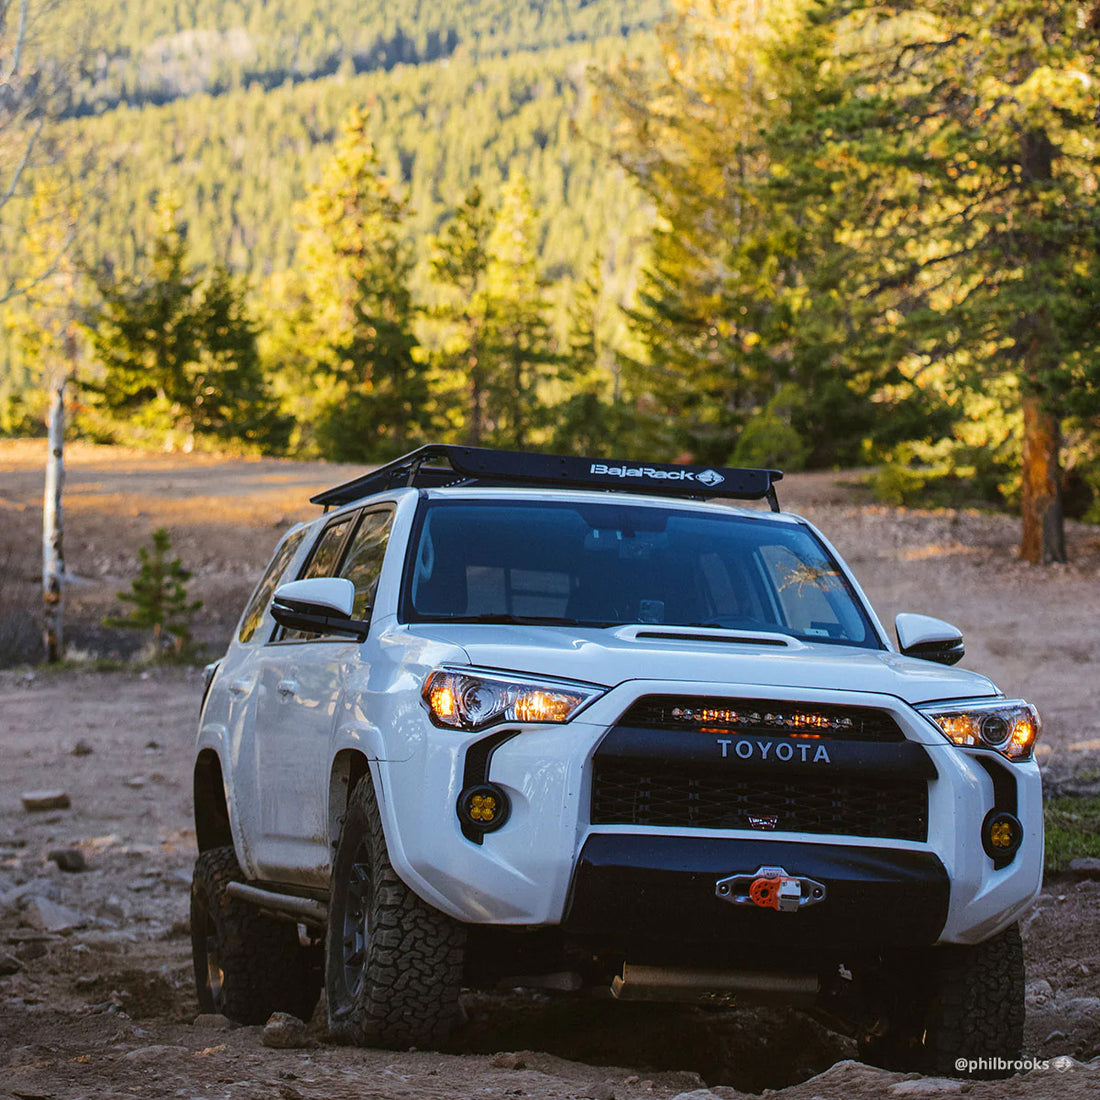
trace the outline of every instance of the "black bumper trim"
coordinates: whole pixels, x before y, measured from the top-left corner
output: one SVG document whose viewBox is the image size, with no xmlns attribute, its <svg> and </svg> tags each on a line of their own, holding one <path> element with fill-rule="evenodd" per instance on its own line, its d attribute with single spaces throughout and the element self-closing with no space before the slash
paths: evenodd
<svg viewBox="0 0 1100 1100">
<path fill-rule="evenodd" d="M 775 950 L 777 962 L 799 955 L 872 953 L 886 948 L 932 944 L 938 939 L 948 914 L 949 884 L 945 868 L 934 853 L 885 848 L 725 838 L 664 837 L 645 834 L 591 834 L 583 847 L 575 872 L 563 926 L 567 932 L 599 941 L 599 949 L 629 955 L 636 961 L 761 961 L 760 951 Z M 826 885 L 827 899 L 793 914 L 732 904 L 715 895 L 716 880 L 734 873 L 750 873 L 762 866 L 781 866 L 788 874 L 811 877 Z"/>
</svg>

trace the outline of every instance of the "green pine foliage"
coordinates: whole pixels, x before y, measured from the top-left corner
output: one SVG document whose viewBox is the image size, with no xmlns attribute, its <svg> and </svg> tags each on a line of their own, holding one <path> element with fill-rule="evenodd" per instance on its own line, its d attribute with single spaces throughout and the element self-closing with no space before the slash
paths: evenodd
<svg viewBox="0 0 1100 1100">
<path fill-rule="evenodd" d="M 493 368 L 489 343 L 493 305 L 486 284 L 489 262 L 488 240 L 497 212 L 488 206 L 480 188 L 475 185 L 463 198 L 438 235 L 429 239 L 430 268 L 435 290 L 435 304 L 426 311 L 434 342 L 433 360 L 439 389 L 448 412 L 442 426 L 447 434 L 475 446 L 483 445 L 488 433 L 487 416 L 489 381 Z"/>
<path fill-rule="evenodd" d="M 151 632 L 151 654 L 153 660 L 182 659 L 191 655 L 190 619 L 202 606 L 202 601 L 187 601 L 186 585 L 193 574 L 183 568 L 180 558 L 168 558 L 172 544 L 167 529 L 159 528 L 152 533 L 151 546 L 139 548 L 140 566 L 138 575 L 132 580 L 130 592 L 119 591 L 118 600 L 131 605 L 129 613 L 123 616 L 109 616 L 104 619 L 105 625 L 143 630 Z"/>
<path fill-rule="evenodd" d="M 149 254 L 136 269 L 121 275 L 105 263 L 94 274 L 99 299 L 84 327 L 102 375 L 82 380 L 93 410 L 86 418 L 91 429 L 109 435 L 128 426 L 138 436 L 157 440 L 174 436 L 190 447 L 197 436 L 272 447 L 285 440 L 286 423 L 277 414 L 260 367 L 256 326 L 245 304 L 242 284 L 219 265 L 205 275 L 190 265 L 184 233 L 177 221 L 175 202 L 163 197 L 157 206 L 157 222 Z"/>
<path fill-rule="evenodd" d="M 536 430 L 545 427 L 543 414 L 545 385 L 558 362 L 550 334 L 545 280 L 539 274 L 535 242 L 535 214 L 526 180 L 517 174 L 505 186 L 495 220 L 487 241 L 488 260 L 485 275 L 485 293 L 488 300 L 485 354 L 488 364 L 486 384 L 487 442 L 494 446 L 522 449 L 534 443 Z"/>
<path fill-rule="evenodd" d="M 403 233 L 409 207 L 382 175 L 363 113 L 354 108 L 345 121 L 333 157 L 299 209 L 304 225 L 300 251 L 303 260 L 297 272 L 305 310 L 296 338 L 315 375 L 322 376 L 328 397 L 317 418 L 315 433 L 322 456 L 339 461 L 371 461 L 401 453 L 420 442 L 427 427 L 428 381 L 413 330 L 413 307 L 409 281 L 414 259 Z"/>
</svg>

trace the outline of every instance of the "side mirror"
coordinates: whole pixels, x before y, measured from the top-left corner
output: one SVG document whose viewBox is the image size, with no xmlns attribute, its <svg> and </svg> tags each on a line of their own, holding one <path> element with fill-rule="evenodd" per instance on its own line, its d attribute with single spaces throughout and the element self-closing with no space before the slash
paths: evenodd
<svg viewBox="0 0 1100 1100">
<path fill-rule="evenodd" d="M 896 616 L 895 625 L 900 652 L 905 655 L 949 665 L 957 663 L 966 654 L 962 634 L 956 627 L 940 619 L 913 613 L 901 613 Z"/>
<path fill-rule="evenodd" d="M 329 578 L 325 577 L 294 581 L 279 587 L 274 594 L 271 613 L 276 622 L 285 628 L 320 634 L 343 634 L 352 636 L 361 641 L 367 638 L 369 623 L 352 619 L 355 596 L 354 584 L 345 578 Z"/>
</svg>

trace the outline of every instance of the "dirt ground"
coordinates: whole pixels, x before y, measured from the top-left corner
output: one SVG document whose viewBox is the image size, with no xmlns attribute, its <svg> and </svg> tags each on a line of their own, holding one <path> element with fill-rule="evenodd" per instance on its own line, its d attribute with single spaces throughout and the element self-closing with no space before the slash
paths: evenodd
<svg viewBox="0 0 1100 1100">
<path fill-rule="evenodd" d="M 132 652 L 139 640 L 99 624 L 135 572 L 136 551 L 163 525 L 193 578 L 190 594 L 205 601 L 195 631 L 216 656 L 282 529 L 316 513 L 307 496 L 360 471 L 343 466 L 147 454 L 73 445 L 69 450 L 66 498 L 67 630 L 74 664 L 54 671 L 23 664 L 0 672 L 0 1098 L 156 1097 L 213 1098 L 594 1098 L 733 1097 L 770 1090 L 785 1100 L 967 1093 L 975 1097 L 1082 1097 L 1100 1095 L 1100 882 L 1053 879 L 1023 924 L 1029 972 L 1026 1055 L 1064 1061 L 999 1082 L 940 1081 L 873 1070 L 853 1062 L 853 1045 L 794 1012 L 745 1009 L 723 1012 L 550 998 L 529 991 L 465 996 L 466 1019 L 447 1053 L 359 1051 L 330 1045 L 315 1020 L 307 1049 L 268 1049 L 259 1030 L 196 1017 L 186 917 L 194 838 L 191 828 L 190 754 L 201 684 L 197 668 L 96 672 L 79 664 L 101 654 Z M 1092 769 L 1100 746 L 1095 670 L 1100 659 L 1100 530 L 1070 524 L 1071 565 L 1037 569 L 1016 560 L 1014 520 L 967 512 L 901 511 L 874 506 L 851 475 L 814 474 L 790 477 L 780 486 L 783 505 L 816 521 L 851 563 L 885 623 L 902 609 L 942 616 L 963 628 L 969 651 L 963 665 L 989 673 L 1005 690 L 1036 702 L 1044 717 L 1042 760 L 1053 775 Z M 0 644 L 26 638 L 26 659 L 34 659 L 44 444 L 2 443 L 0 455 Z M 70 808 L 30 813 L 22 809 L 21 793 L 49 788 L 67 791 Z M 48 856 L 59 849 L 80 852 L 87 868 L 66 873 Z"/>
</svg>

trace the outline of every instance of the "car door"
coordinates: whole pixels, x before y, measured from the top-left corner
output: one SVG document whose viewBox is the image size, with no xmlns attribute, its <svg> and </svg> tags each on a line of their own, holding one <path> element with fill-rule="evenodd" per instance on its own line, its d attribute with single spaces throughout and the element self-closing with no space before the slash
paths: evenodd
<svg viewBox="0 0 1100 1100">
<path fill-rule="evenodd" d="M 217 690 L 212 693 L 203 719 L 224 725 L 225 749 L 220 763 L 230 795 L 228 799 L 234 833 L 240 841 L 239 856 L 245 869 L 252 872 L 251 855 L 254 841 L 259 832 L 258 801 L 255 796 L 257 774 L 255 736 L 256 705 L 263 647 L 276 628 L 270 613 L 271 600 L 276 587 L 289 576 L 309 529 L 304 527 L 291 531 L 277 547 L 240 620 L 235 641 L 229 648 L 218 669 Z"/>
<path fill-rule="evenodd" d="M 265 648 L 261 658 L 256 725 L 260 834 L 255 856 L 258 873 L 266 880 L 323 888 L 327 883 L 330 857 L 328 815 L 331 744 L 342 706 L 345 684 L 363 668 L 363 645 L 347 636 L 320 636 L 281 630 Z M 391 506 L 338 516 L 324 528 L 298 579 L 327 576 L 346 576 L 356 585 L 355 617 L 367 620 L 388 539 L 392 510 Z"/>
</svg>

